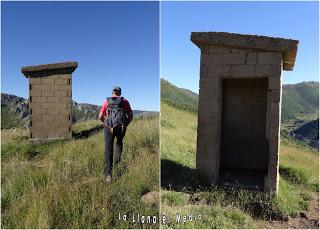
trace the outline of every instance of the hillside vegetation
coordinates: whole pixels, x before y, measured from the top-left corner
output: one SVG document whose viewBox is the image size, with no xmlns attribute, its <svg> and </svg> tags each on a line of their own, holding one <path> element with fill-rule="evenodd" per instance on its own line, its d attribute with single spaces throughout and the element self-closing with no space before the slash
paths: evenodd
<svg viewBox="0 0 320 230">
<path fill-rule="evenodd" d="M 298 146 L 288 139 L 284 139 L 281 144 L 280 155 L 280 183 L 279 194 L 277 198 L 268 196 L 261 193 L 252 193 L 241 190 L 224 189 L 216 187 L 201 187 L 201 180 L 195 168 L 196 148 L 197 115 L 180 109 L 176 107 L 162 102 L 161 107 L 161 205 L 161 213 L 170 215 L 172 220 L 175 220 L 176 214 L 187 215 L 191 213 L 196 217 L 200 214 L 203 218 L 200 220 L 187 221 L 184 223 L 177 223 L 173 221 L 162 226 L 162 228 L 170 227 L 177 228 L 261 228 L 266 227 L 260 222 L 263 220 L 287 220 L 300 214 L 308 209 L 310 201 L 316 196 L 318 196 L 319 180 L 318 172 L 319 168 L 318 164 L 319 156 L 317 152 L 309 149 Z"/>
<path fill-rule="evenodd" d="M 161 79 L 161 101 L 163 101 L 178 108 L 189 111 L 193 112 L 197 112 L 198 96 L 199 95 L 187 89 L 179 88 L 177 87 L 172 84 L 164 79 Z"/>
<path fill-rule="evenodd" d="M 46 144 L 32 145 L 28 144 L 28 133 L 26 129 L 20 128 L 8 130 L 2 130 L 1 193 L 1 228 L 8 228 L 128 228 L 158 228 L 158 221 L 156 224 L 122 221 L 118 219 L 119 214 L 124 215 L 136 214 L 158 216 L 159 212 L 159 206 L 158 201 L 151 203 L 142 202 L 140 197 L 150 192 L 159 190 L 159 120 L 157 116 L 149 119 L 135 119 L 129 127 L 124 140 L 124 149 L 122 162 L 114 168 L 114 176 L 116 180 L 108 185 L 102 176 L 103 166 L 103 160 L 104 142 L 102 129 L 95 129 L 99 126 L 97 121 L 90 121 L 78 123 L 73 127 L 75 134 L 88 133 L 87 130 L 97 130 L 89 135 L 76 135 L 77 137 L 70 140 L 52 142 Z"/>
<path fill-rule="evenodd" d="M 319 107 L 319 82 L 302 82 L 302 83 L 287 85 L 283 85 L 282 98 L 283 102 L 282 107 L 282 121 L 286 121 L 292 119 L 313 120 L 318 118 Z"/>
</svg>

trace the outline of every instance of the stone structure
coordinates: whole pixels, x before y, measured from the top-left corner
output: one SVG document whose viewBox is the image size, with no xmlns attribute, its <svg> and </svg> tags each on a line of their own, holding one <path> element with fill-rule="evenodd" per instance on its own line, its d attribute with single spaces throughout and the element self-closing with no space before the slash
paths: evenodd
<svg viewBox="0 0 320 230">
<path fill-rule="evenodd" d="M 32 143 L 42 142 L 50 140 L 72 138 L 72 85 L 71 87 L 72 74 L 78 65 L 77 62 L 63 62 L 65 63 L 60 63 L 23 67 L 22 72 L 29 80 L 29 93 L 30 135 L 30 139 Z"/>
<path fill-rule="evenodd" d="M 282 70 L 293 70 L 297 49 L 298 41 L 279 38 L 218 32 L 192 32 L 191 39 L 201 50 L 200 83 L 198 115 L 198 130 L 196 168 L 207 176 L 212 183 L 278 193 L 278 181 L 281 105 L 281 82 Z"/>
</svg>

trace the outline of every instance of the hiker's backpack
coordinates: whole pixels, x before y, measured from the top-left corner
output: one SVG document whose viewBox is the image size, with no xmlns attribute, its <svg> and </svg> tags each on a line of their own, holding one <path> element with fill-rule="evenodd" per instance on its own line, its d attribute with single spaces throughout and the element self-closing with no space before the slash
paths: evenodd
<svg viewBox="0 0 320 230">
<path fill-rule="evenodd" d="M 127 124 L 126 123 L 126 118 L 125 114 L 123 110 L 123 97 L 108 97 L 107 100 L 108 104 L 107 109 L 108 116 L 106 121 L 106 125 L 111 128 L 112 128 Z"/>
</svg>

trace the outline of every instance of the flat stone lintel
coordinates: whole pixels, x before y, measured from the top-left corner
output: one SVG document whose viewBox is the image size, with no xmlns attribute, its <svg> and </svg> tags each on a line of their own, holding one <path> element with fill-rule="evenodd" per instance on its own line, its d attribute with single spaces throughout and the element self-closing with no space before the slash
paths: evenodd
<svg viewBox="0 0 320 230">
<path fill-rule="evenodd" d="M 76 62 L 60 62 L 62 63 L 58 63 L 39 65 L 22 67 L 21 70 L 25 77 L 29 78 L 32 77 L 42 77 L 50 75 L 61 74 L 70 74 L 74 72 L 78 65 L 78 63 Z"/>
<path fill-rule="evenodd" d="M 292 70 L 294 66 L 299 41 L 297 40 L 288 39 L 272 37 L 265 36 L 251 35 L 240 34 L 223 32 L 191 32 L 191 41 L 195 44 L 201 49 L 202 49 L 204 45 L 213 45 L 244 49 L 249 49 L 273 52 L 282 52 L 283 56 L 283 70 Z"/>
</svg>

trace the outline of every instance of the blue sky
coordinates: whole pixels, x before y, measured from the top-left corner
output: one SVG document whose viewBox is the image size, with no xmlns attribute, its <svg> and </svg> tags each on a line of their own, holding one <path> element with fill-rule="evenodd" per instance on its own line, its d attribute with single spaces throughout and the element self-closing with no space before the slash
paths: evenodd
<svg viewBox="0 0 320 230">
<path fill-rule="evenodd" d="M 2 53 L 1 74 L 2 92 L 28 97 L 28 80 L 20 72 L 21 67 L 30 65 L 51 63 L 63 61 L 76 61 L 80 64 L 73 75 L 73 101 L 84 102 L 101 105 L 106 97 L 110 95 L 113 85 L 120 85 L 124 96 L 129 100 L 133 109 L 146 110 L 159 110 L 159 2 L 26 2 L 2 2 Z"/>
<path fill-rule="evenodd" d="M 161 76 L 179 87 L 190 89 L 195 92 L 198 92 L 199 83 L 200 49 L 190 41 L 190 33 L 212 31 L 241 33 L 248 34 L 254 34 L 295 39 L 300 40 L 294 71 L 283 71 L 283 79 L 285 84 L 290 84 L 305 81 L 318 81 L 319 65 L 319 32 L 318 17 L 319 15 L 317 2 L 161 2 Z"/>
</svg>

